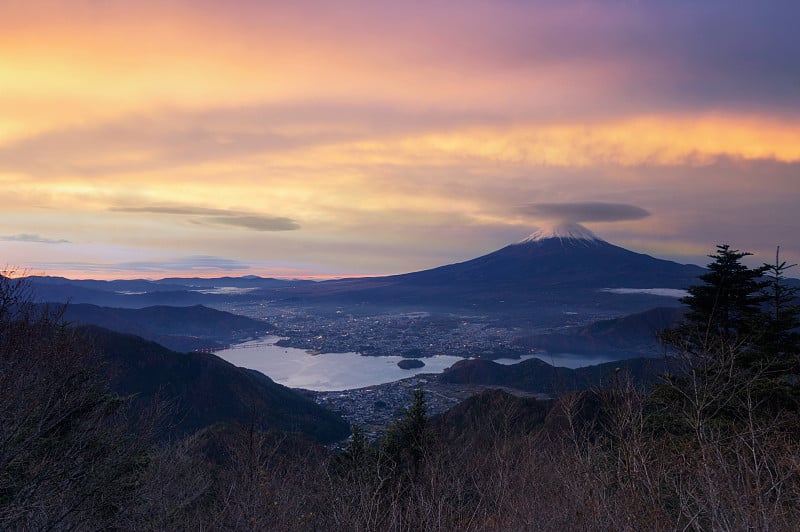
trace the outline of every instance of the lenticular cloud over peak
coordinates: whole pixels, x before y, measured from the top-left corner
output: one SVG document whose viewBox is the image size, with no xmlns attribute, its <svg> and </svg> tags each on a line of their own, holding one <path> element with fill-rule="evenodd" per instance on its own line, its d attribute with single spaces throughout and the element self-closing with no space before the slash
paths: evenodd
<svg viewBox="0 0 800 532">
<path fill-rule="evenodd" d="M 587 222 L 609 222 L 639 220 L 652 215 L 649 211 L 634 205 L 622 203 L 594 202 L 567 202 L 563 203 L 529 203 L 520 208 L 520 213 L 542 218 L 559 220 L 572 223 Z"/>
</svg>

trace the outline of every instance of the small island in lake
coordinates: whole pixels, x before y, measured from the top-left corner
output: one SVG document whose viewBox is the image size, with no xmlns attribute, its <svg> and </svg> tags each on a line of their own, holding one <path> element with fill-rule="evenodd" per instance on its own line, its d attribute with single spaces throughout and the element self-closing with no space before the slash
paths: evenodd
<svg viewBox="0 0 800 532">
<path fill-rule="evenodd" d="M 416 359 L 403 359 L 396 364 L 402 369 L 407 369 L 420 368 L 425 366 L 425 363 L 423 361 Z"/>
</svg>

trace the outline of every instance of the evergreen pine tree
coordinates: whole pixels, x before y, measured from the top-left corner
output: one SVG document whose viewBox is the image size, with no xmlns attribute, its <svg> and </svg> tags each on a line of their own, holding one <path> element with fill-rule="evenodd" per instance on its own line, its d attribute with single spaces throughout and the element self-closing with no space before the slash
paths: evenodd
<svg viewBox="0 0 800 532">
<path fill-rule="evenodd" d="M 726 425 L 741 416 L 743 406 L 752 395 L 754 383 L 760 376 L 756 353 L 762 330 L 760 318 L 765 297 L 762 293 L 764 268 L 750 269 L 740 261 L 751 254 L 732 249 L 727 245 L 717 245 L 717 254 L 709 255 L 713 260 L 708 266 L 708 272 L 700 276 L 702 283 L 688 288 L 688 295 L 681 300 L 690 308 L 681 324 L 660 334 L 661 341 L 673 351 L 678 368 L 674 373 L 663 375 L 664 383 L 655 388 L 651 398 L 662 412 L 661 426 L 671 432 L 682 432 L 687 429 L 700 441 L 704 441 L 706 430 L 713 426 Z"/>
<path fill-rule="evenodd" d="M 800 373 L 799 361 L 800 351 L 800 334 L 797 330 L 800 326 L 800 304 L 798 304 L 798 288 L 788 285 L 786 281 L 786 272 L 797 265 L 789 265 L 784 261 L 780 261 L 780 247 L 777 248 L 774 265 L 765 263 L 763 267 L 767 280 L 763 294 L 766 303 L 764 311 L 761 316 L 763 330 L 760 346 L 764 357 L 776 368 L 780 371 L 795 374 Z"/>
<path fill-rule="evenodd" d="M 738 365 L 745 368 L 755 360 L 749 353 L 758 342 L 763 333 L 762 316 L 762 307 L 766 297 L 762 292 L 767 283 L 763 280 L 766 267 L 752 269 L 741 263 L 741 259 L 752 254 L 732 249 L 725 244 L 717 246 L 717 253 L 709 256 L 714 261 L 707 265 L 709 271 L 699 277 L 702 283 L 688 288 L 688 295 L 680 300 L 690 308 L 682 323 L 675 328 L 662 331 L 660 338 L 665 345 L 693 358 L 695 362 L 713 366 L 717 362 L 735 357 Z"/>
<path fill-rule="evenodd" d="M 715 260 L 707 265 L 709 272 L 699 277 L 703 284 L 695 285 L 688 288 L 689 295 L 680 300 L 691 308 L 686 317 L 686 321 L 704 334 L 723 335 L 735 335 L 742 339 L 753 339 L 757 329 L 757 319 L 765 298 L 761 292 L 765 285 L 761 279 L 766 270 L 765 267 L 751 269 L 742 263 L 741 259 L 752 254 L 732 249 L 728 244 L 717 245 L 717 253 L 708 256 Z"/>
<path fill-rule="evenodd" d="M 787 285 L 784 273 L 793 266 L 780 261 L 778 254 L 775 263 L 752 269 L 740 263 L 749 253 L 733 250 L 727 245 L 719 245 L 708 266 L 709 272 L 699 277 L 703 283 L 689 288 L 687 296 L 681 300 L 690 307 L 682 324 L 660 334 L 660 338 L 675 354 L 679 367 L 675 373 L 663 375 L 664 383 L 655 388 L 652 397 L 654 403 L 662 406 L 663 417 L 662 426 L 680 432 L 681 424 L 699 435 L 699 427 L 719 426 L 745 420 L 754 414 L 775 414 L 781 411 L 796 410 L 800 404 L 800 389 L 788 375 L 800 373 L 799 355 L 800 337 L 796 330 L 800 322 L 800 307 L 796 304 L 797 290 Z"/>
<path fill-rule="evenodd" d="M 399 472 L 405 470 L 412 478 L 416 476 L 422 461 L 427 446 L 428 428 L 427 407 L 424 391 L 418 387 L 414 392 L 411 406 L 405 412 L 404 416 L 391 425 L 388 430 L 382 446 L 385 454 L 396 466 Z"/>
<path fill-rule="evenodd" d="M 774 412 L 785 410 L 797 410 L 800 406 L 800 386 L 796 383 L 800 369 L 800 334 L 796 331 L 800 324 L 800 307 L 797 303 L 798 289 L 787 284 L 785 273 L 794 266 L 780 261 L 779 247 L 773 264 L 764 264 L 763 269 L 767 278 L 763 291 L 764 304 L 761 312 L 757 319 L 759 329 L 758 342 L 745 352 L 742 357 L 744 364 L 756 377 L 754 381 L 754 395 L 762 406 Z"/>
</svg>

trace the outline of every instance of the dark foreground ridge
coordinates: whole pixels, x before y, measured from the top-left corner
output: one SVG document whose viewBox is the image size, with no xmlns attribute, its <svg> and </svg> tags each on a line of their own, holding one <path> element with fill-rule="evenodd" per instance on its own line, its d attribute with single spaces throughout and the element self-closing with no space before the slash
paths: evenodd
<svg viewBox="0 0 800 532">
<path fill-rule="evenodd" d="M 271 429 L 304 433 L 321 442 L 335 441 L 347 436 L 350 429 L 344 420 L 287 387 L 280 385 L 258 372 L 237 367 L 212 354 L 200 353 L 177 353 L 157 344 L 132 335 L 117 333 L 98 327 L 88 326 L 80 328 L 94 343 L 104 362 L 103 370 L 109 377 L 113 391 L 124 396 L 134 395 L 134 403 L 144 408 L 157 399 L 171 404 L 174 411 L 173 422 L 168 432 L 184 435 L 219 422 L 236 422 L 262 429 Z"/>
</svg>

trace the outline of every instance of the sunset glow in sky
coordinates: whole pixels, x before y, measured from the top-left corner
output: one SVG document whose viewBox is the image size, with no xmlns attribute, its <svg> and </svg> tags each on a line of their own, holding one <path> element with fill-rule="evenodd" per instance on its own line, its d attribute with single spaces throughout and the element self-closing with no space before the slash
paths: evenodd
<svg viewBox="0 0 800 532">
<path fill-rule="evenodd" d="M 610 242 L 664 258 L 702 264 L 718 242 L 757 253 L 754 264 L 771 260 L 778 244 L 786 261 L 800 262 L 800 43 L 796 29 L 800 8 L 798 1 L 538 1 L 516 0 L 444 2 L 195 0 L 191 1 L 3 0 L 0 9 L 0 262 L 31 273 L 83 278 L 248 275 L 292 277 L 400 273 L 468 259 L 517 241 L 553 217 L 574 218 Z M 597 202 L 612 204 L 599 219 L 580 210 Z M 634 206 L 642 216 L 625 216 Z"/>
</svg>

